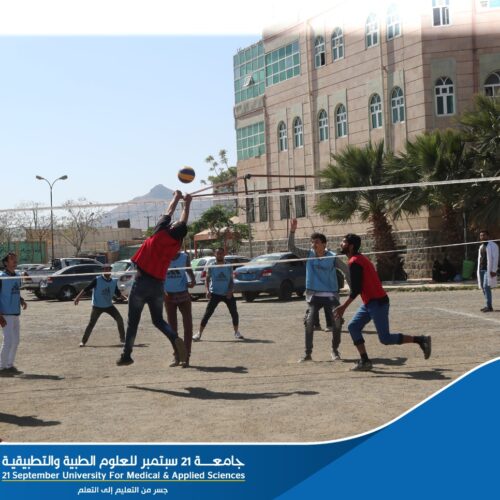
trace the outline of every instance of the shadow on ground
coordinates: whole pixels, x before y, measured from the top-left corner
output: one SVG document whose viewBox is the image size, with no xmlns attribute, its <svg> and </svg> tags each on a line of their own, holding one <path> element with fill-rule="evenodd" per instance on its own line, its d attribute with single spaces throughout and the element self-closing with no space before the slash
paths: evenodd
<svg viewBox="0 0 500 500">
<path fill-rule="evenodd" d="M 33 416 L 20 416 L 12 414 L 2 413 L 0 411 L 0 422 L 15 425 L 22 427 L 43 427 L 59 425 L 62 423 L 58 421 L 46 421 L 37 418 Z"/>
</svg>

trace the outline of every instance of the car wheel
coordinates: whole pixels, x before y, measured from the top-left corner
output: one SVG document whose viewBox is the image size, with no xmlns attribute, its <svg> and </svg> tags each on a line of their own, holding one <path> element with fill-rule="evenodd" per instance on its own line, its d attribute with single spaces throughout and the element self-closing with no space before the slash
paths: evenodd
<svg viewBox="0 0 500 500">
<path fill-rule="evenodd" d="M 297 297 L 302 298 L 304 295 L 305 291 L 303 290 L 298 290 L 294 293 L 296 293 Z"/>
<path fill-rule="evenodd" d="M 38 299 L 43 299 L 44 297 L 40 291 L 38 290 L 36 290 L 33 292 Z"/>
<path fill-rule="evenodd" d="M 258 297 L 259 293 L 257 292 L 244 292 L 242 293 L 243 299 L 247 302 L 252 302 Z"/>
<path fill-rule="evenodd" d="M 282 281 L 279 291 L 279 299 L 282 300 L 290 300 L 293 292 L 293 284 L 289 281 L 284 281 L 283 283 Z"/>
<path fill-rule="evenodd" d="M 60 291 L 57 298 L 61 301 L 69 301 L 74 299 L 76 295 L 76 291 L 72 286 L 66 285 Z"/>
<path fill-rule="evenodd" d="M 200 299 L 200 295 L 191 295 L 191 300 L 194 301 L 198 301 Z"/>
</svg>

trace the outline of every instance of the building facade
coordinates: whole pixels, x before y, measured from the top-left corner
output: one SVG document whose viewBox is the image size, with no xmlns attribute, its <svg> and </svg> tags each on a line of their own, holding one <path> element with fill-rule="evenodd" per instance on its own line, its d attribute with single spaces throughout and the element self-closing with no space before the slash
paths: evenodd
<svg viewBox="0 0 500 500">
<path fill-rule="evenodd" d="M 321 188 L 318 174 L 331 160 L 331 154 L 339 152 L 348 145 L 362 145 L 383 140 L 388 150 L 401 151 L 408 140 L 425 131 L 456 126 L 456 117 L 471 106 L 474 94 L 500 95 L 500 0 L 433 0 L 389 2 L 352 2 L 343 1 L 332 2 L 330 10 L 285 26 L 268 27 L 259 42 L 238 52 L 234 57 L 235 104 L 234 111 L 238 157 L 238 178 L 250 174 L 245 186 L 243 180 L 239 181 L 238 192 L 255 192 L 255 198 L 246 201 L 246 216 L 252 227 L 253 239 L 264 242 L 286 239 L 290 215 L 299 218 L 299 237 L 316 230 L 334 237 L 350 231 L 366 233 L 366 224 L 356 221 L 340 226 L 317 215 L 314 210 L 317 195 L 310 193 Z M 425 213 L 420 216 L 395 222 L 395 233 L 438 230 L 438 220 Z"/>
</svg>

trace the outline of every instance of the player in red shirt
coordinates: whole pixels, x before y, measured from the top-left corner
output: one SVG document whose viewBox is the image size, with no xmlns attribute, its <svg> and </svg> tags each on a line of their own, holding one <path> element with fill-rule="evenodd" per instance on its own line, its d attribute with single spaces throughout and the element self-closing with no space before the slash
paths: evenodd
<svg viewBox="0 0 500 500">
<path fill-rule="evenodd" d="M 192 198 L 188 193 L 184 197 L 184 205 L 179 221 L 172 223 L 172 218 L 178 203 L 183 197 L 181 191 L 175 191 L 174 196 L 167 209 L 166 213 L 157 224 L 152 235 L 146 239 L 131 260 L 137 265 L 136 277 L 129 297 L 128 320 L 124 350 L 117 362 L 119 366 L 129 365 L 134 362 L 131 356 L 142 311 L 145 305 L 148 305 L 153 323 L 170 341 L 181 364 L 186 362 L 186 349 L 183 341 L 172 328 L 163 318 L 164 283 L 170 263 L 180 250 L 183 239 L 187 233 L 187 222 Z"/>
<path fill-rule="evenodd" d="M 390 333 L 389 324 L 389 299 L 381 283 L 375 268 L 369 259 L 360 253 L 361 239 L 357 234 L 347 234 L 341 244 L 341 252 L 348 257 L 351 282 L 351 292 L 349 298 L 341 305 L 334 310 L 335 319 L 341 319 L 346 309 L 360 293 L 363 303 L 347 326 L 354 344 L 357 348 L 361 358 L 352 370 L 359 371 L 372 370 L 372 363 L 368 357 L 365 346 L 362 330 L 370 320 L 373 320 L 381 343 L 388 345 L 408 343 L 417 343 L 424 353 L 424 358 L 428 359 L 431 354 L 431 336 L 412 336 L 399 333 L 395 334 Z"/>
</svg>

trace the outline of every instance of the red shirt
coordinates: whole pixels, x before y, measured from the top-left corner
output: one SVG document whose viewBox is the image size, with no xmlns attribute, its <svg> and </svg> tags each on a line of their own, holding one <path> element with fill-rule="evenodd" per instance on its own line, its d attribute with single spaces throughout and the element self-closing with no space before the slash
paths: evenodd
<svg viewBox="0 0 500 500">
<path fill-rule="evenodd" d="M 383 288 L 375 267 L 368 258 L 361 254 L 356 254 L 348 260 L 351 271 L 351 297 L 355 298 L 360 292 L 363 303 L 366 304 L 372 300 L 385 298 L 387 295 Z M 354 283 L 356 275 L 360 275 L 360 283 Z M 355 267 L 361 268 L 361 273 L 355 272 Z"/>
<path fill-rule="evenodd" d="M 164 282 L 170 263 L 180 250 L 182 242 L 182 238 L 169 231 L 170 221 L 170 217 L 164 216 L 158 224 L 153 235 L 147 238 L 136 253 L 131 260 L 143 271 L 149 275 Z"/>
</svg>

